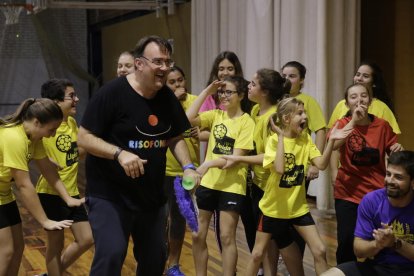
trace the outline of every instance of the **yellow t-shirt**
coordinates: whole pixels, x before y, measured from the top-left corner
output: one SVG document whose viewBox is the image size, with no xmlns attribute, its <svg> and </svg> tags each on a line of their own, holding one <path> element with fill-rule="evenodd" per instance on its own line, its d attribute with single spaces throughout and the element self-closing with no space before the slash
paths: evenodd
<svg viewBox="0 0 414 276">
<path fill-rule="evenodd" d="M 11 185 L 13 181 L 10 168 L 17 169 L 24 171 L 29 171 L 28 164 L 31 159 L 41 159 L 46 157 L 45 151 L 43 147 L 42 141 L 33 142 L 29 140 L 22 124 L 10 127 L 0 127 L 0 201 L 0 205 L 5 205 L 15 200 Z"/>
<path fill-rule="evenodd" d="M 269 119 L 276 111 L 276 106 L 272 106 L 265 114 L 259 115 L 258 114 L 260 107 L 257 103 L 252 109 L 251 116 L 255 123 L 255 127 L 253 135 L 254 142 L 254 146 L 255 154 L 260 154 L 265 152 L 266 143 L 268 139 L 273 133 L 268 127 Z M 270 173 L 269 169 L 264 169 L 262 165 L 251 165 L 254 173 L 253 179 L 253 183 L 259 187 L 260 189 L 265 190 L 266 181 Z"/>
<path fill-rule="evenodd" d="M 368 109 L 368 113 L 372 114 L 379 118 L 381 118 L 385 120 L 389 123 L 393 130 L 397 134 L 401 134 L 401 132 L 395 117 L 390 109 L 385 103 L 378 99 L 374 98 Z M 332 128 L 336 121 L 344 117 L 349 109 L 346 105 L 345 98 L 337 104 L 332 114 L 328 123 L 328 128 Z"/>
<path fill-rule="evenodd" d="M 195 166 L 199 166 L 200 154 L 200 147 L 199 140 L 190 136 L 191 129 L 189 129 L 182 134 L 189 150 L 190 156 L 192 162 Z M 166 165 L 166 175 L 169 176 L 178 176 L 176 175 L 182 176 L 183 172 L 182 168 L 179 163 L 175 158 L 169 148 L 166 155 L 167 160 Z M 191 94 L 187 94 L 186 100 L 180 102 L 185 112 L 191 105 L 195 100 L 197 96 Z"/>
<path fill-rule="evenodd" d="M 69 116 L 67 122 L 62 122 L 58 129 L 57 129 L 55 137 L 43 138 L 43 143 L 47 156 L 52 160 L 59 165 L 58 173 L 70 196 L 75 196 L 79 195 L 77 183 L 79 154 L 78 150 L 77 141 L 78 127 L 74 118 Z M 51 185 L 49 185 L 43 175 L 40 175 L 36 187 L 36 191 L 39 193 L 43 193 L 55 195 L 59 195 Z"/>
<path fill-rule="evenodd" d="M 267 181 L 266 188 L 263 197 L 259 202 L 259 206 L 264 215 L 275 218 L 289 219 L 299 217 L 309 212 L 309 208 L 306 201 L 305 180 L 307 168 L 310 161 L 316 157 L 322 156 L 308 133 L 304 133 L 296 138 L 284 138 L 284 144 L 285 172 L 282 176 L 274 171 L 273 163 L 275 159 L 278 140 L 277 134 L 272 135 L 268 140 L 266 147 L 263 165 L 264 168 L 270 168 L 271 173 Z"/>
<path fill-rule="evenodd" d="M 319 104 L 314 98 L 307 94 L 301 93 L 300 93 L 294 97 L 304 102 L 304 108 L 307 115 L 308 121 L 307 123 L 309 132 L 315 132 L 326 127 L 326 121 L 321 108 Z"/>
<path fill-rule="evenodd" d="M 232 119 L 228 118 L 227 113 L 221 110 L 212 110 L 200 113 L 201 127 L 209 129 L 210 133 L 206 157 L 206 161 L 213 160 L 219 158 L 223 155 L 232 155 L 234 149 L 238 149 L 253 150 L 253 136 L 254 122 L 248 114 L 244 114 L 238 118 Z M 216 168 L 210 168 L 201 180 L 201 185 L 211 189 L 245 195 L 246 193 L 246 186 L 247 164 L 240 164 L 231 168 L 223 170 Z"/>
</svg>

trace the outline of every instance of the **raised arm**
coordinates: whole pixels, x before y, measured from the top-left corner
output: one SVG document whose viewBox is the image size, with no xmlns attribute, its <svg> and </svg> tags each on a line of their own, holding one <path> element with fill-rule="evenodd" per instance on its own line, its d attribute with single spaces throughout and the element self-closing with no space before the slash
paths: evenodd
<svg viewBox="0 0 414 276">
<path fill-rule="evenodd" d="M 199 126 L 200 124 L 200 120 L 198 116 L 199 110 L 201 106 L 207 97 L 207 96 L 212 95 L 217 92 L 218 88 L 222 86 L 224 82 L 220 81 L 216 80 L 217 81 L 213 81 L 210 85 L 205 88 L 195 100 L 191 106 L 187 109 L 186 114 L 192 126 Z"/>
</svg>

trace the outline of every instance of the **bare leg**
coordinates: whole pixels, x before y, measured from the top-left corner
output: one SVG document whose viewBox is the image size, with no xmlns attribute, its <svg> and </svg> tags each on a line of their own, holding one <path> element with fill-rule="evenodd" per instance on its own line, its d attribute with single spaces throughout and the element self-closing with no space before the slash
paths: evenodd
<svg viewBox="0 0 414 276">
<path fill-rule="evenodd" d="M 247 265 L 246 270 L 244 275 L 247 276 L 256 276 L 257 273 L 259 269 L 260 265 L 263 260 L 264 256 L 264 253 L 267 249 L 268 244 L 271 238 L 271 235 L 272 234 L 258 231 L 257 230 L 256 235 L 255 245 L 253 250 L 252 255 Z M 274 261 L 276 262 L 276 258 Z"/>
<path fill-rule="evenodd" d="M 282 256 L 288 271 L 291 276 L 304 276 L 304 272 L 302 255 L 300 250 L 296 243 L 297 242 L 292 242 L 290 245 L 280 250 Z"/>
<path fill-rule="evenodd" d="M 0 275 L 15 276 L 18 274 L 19 269 L 23 253 L 24 247 L 24 243 L 22 233 L 22 224 L 21 223 L 0 229 L 0 266 Z"/>
<path fill-rule="evenodd" d="M 329 268 L 326 258 L 326 250 L 325 246 L 322 241 L 315 225 L 303 226 L 295 226 L 296 229 L 306 242 L 310 249 L 314 258 L 314 262 L 315 268 L 317 275 L 319 275 L 323 272 L 327 271 Z"/>
<path fill-rule="evenodd" d="M 61 257 L 62 271 L 64 271 L 76 260 L 94 244 L 92 234 L 91 227 L 88 221 L 83 221 L 75 223 L 71 226 L 71 230 L 74 236 L 74 240 L 63 252 Z"/>
<path fill-rule="evenodd" d="M 56 276 L 62 275 L 62 271 L 61 256 L 63 250 L 64 244 L 64 230 L 60 230 L 58 231 L 46 231 L 47 235 L 46 261 L 47 270 L 50 275 Z"/>
<path fill-rule="evenodd" d="M 267 247 L 263 261 L 263 265 L 264 275 L 276 275 L 278 267 L 277 266 L 277 261 L 279 254 L 279 250 L 276 244 L 273 240 L 270 240 Z"/>
<path fill-rule="evenodd" d="M 221 211 L 220 214 L 220 230 L 221 228 L 220 237 L 222 245 L 223 273 L 224 276 L 233 276 L 236 270 L 237 261 L 238 255 L 235 237 L 236 233 L 236 229 L 239 217 L 239 214 L 233 211 Z"/>
<path fill-rule="evenodd" d="M 198 222 L 199 224 L 199 229 L 197 233 L 192 232 L 192 238 L 193 244 L 192 248 L 195 267 L 196 273 L 197 276 L 206 276 L 207 274 L 208 251 L 206 239 L 208 231 L 208 229 L 212 214 L 212 212 L 204 210 L 199 210 Z"/>
</svg>

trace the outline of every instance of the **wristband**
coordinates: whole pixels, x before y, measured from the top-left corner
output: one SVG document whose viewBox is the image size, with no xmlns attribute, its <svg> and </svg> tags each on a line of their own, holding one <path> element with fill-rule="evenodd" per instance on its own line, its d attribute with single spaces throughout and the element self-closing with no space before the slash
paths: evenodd
<svg viewBox="0 0 414 276">
<path fill-rule="evenodd" d="M 114 154 L 114 158 L 113 159 L 118 161 L 118 158 L 120 154 L 123 150 L 122 148 L 118 147 L 115 153 Z"/>
<path fill-rule="evenodd" d="M 185 170 L 188 169 L 196 170 L 196 168 L 194 164 L 190 163 L 188 164 L 184 166 L 182 167 L 184 168 L 182 168 L 184 172 Z"/>
</svg>

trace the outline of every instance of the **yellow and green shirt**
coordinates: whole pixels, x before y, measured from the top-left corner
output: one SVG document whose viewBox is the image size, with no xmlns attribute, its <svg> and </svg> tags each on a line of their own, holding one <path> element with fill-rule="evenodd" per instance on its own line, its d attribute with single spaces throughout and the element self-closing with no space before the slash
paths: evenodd
<svg viewBox="0 0 414 276">
<path fill-rule="evenodd" d="M 42 141 L 33 142 L 29 140 L 22 124 L 10 127 L 0 127 L 0 201 L 0 205 L 4 205 L 16 200 L 12 192 L 12 185 L 13 181 L 11 172 L 11 168 L 29 172 L 28 164 L 31 159 L 41 159 L 46 157 L 46 155 Z"/>
<path fill-rule="evenodd" d="M 229 118 L 226 112 L 221 110 L 211 110 L 200 113 L 201 128 L 206 128 L 210 130 L 210 134 L 206 157 L 206 161 L 214 160 L 223 155 L 232 155 L 235 149 L 253 150 L 253 138 L 254 122 L 249 115 L 245 113 L 241 116 L 234 119 Z M 246 191 L 247 164 L 240 164 L 231 168 L 223 170 L 218 168 L 210 168 L 201 180 L 201 185 L 211 189 L 245 195 Z"/>
<path fill-rule="evenodd" d="M 283 175 L 278 174 L 274 169 L 273 164 L 275 160 L 278 140 L 277 134 L 272 135 L 268 140 L 266 147 L 264 159 L 262 167 L 270 169 L 271 173 L 268 179 L 263 197 L 259 202 L 259 206 L 264 215 L 275 218 L 288 219 L 299 217 L 304 215 L 310 211 L 306 201 L 306 197 L 305 180 L 307 168 L 311 160 L 321 155 L 308 133 L 303 133 L 296 138 L 284 138 L 284 145 L 285 171 Z"/>
<path fill-rule="evenodd" d="M 199 140 L 190 136 L 191 129 L 189 129 L 183 133 L 184 139 L 186 143 L 189 150 L 190 156 L 192 162 L 196 167 L 199 166 L 200 154 L 200 147 Z M 166 165 L 166 176 L 178 176 L 176 175 L 182 176 L 183 172 L 182 168 L 179 163 L 175 158 L 169 148 L 166 155 L 167 160 Z M 197 97 L 197 96 L 191 94 L 187 94 L 186 100 L 180 102 L 182 106 L 185 111 L 190 107 Z"/>
<path fill-rule="evenodd" d="M 77 183 L 79 154 L 77 144 L 78 127 L 74 118 L 69 116 L 67 122 L 62 122 L 56 132 L 55 137 L 43 138 L 43 143 L 47 156 L 55 163 L 59 165 L 58 173 L 70 196 L 75 196 L 79 195 Z M 42 174 L 37 181 L 36 190 L 39 193 L 47 193 L 45 194 L 59 195 L 51 185 L 50 186 Z"/>
</svg>

